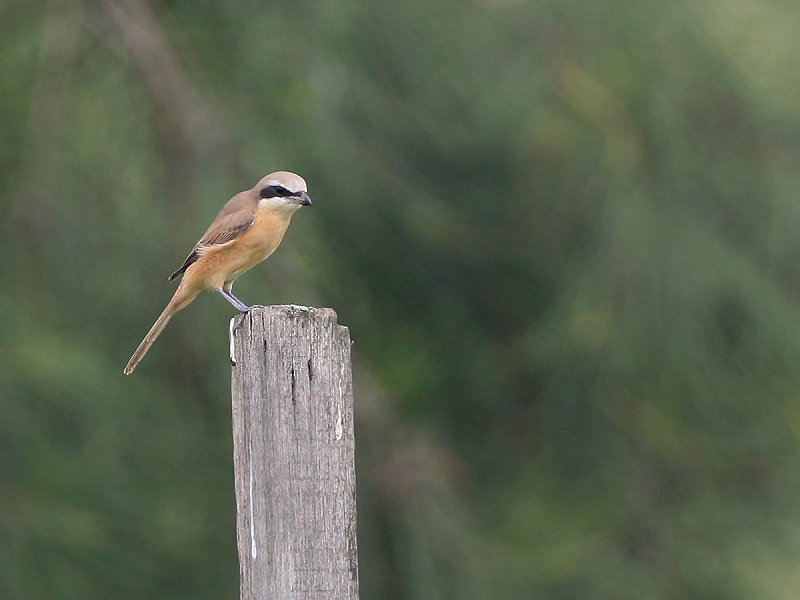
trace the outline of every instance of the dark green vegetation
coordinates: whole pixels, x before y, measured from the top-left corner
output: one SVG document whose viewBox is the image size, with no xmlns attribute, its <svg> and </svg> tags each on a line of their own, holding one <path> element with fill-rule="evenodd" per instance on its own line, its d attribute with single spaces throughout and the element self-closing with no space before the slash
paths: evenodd
<svg viewBox="0 0 800 600">
<path fill-rule="evenodd" d="M 362 600 L 583 600 L 784 599 L 796 596 L 800 522 L 800 41 L 800 8 L 789 2 L 422 0 L 379 2 L 331 0 L 270 2 L 151 0 L 151 13 L 140 0 L 2 0 L 0 4 L 0 320 L 0 598 L 13 600 L 214 599 L 237 597 L 226 329 L 232 307 L 208 293 L 176 317 L 132 377 L 123 377 L 122 366 L 172 293 L 167 280 L 227 198 L 274 169 L 291 169 L 307 177 L 315 205 L 297 216 L 280 250 L 236 285 L 244 301 L 332 306 L 355 340 Z"/>
</svg>

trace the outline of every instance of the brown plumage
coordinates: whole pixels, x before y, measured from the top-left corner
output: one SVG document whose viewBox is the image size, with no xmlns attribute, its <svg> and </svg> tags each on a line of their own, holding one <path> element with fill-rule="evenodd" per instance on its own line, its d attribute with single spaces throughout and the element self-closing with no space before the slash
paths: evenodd
<svg viewBox="0 0 800 600">
<path fill-rule="evenodd" d="M 237 194 L 225 204 L 211 225 L 192 250 L 181 267 L 169 276 L 168 280 L 171 281 L 184 272 L 200 255 L 203 249 L 209 246 L 220 245 L 233 240 L 253 224 L 259 199 L 258 194 L 253 194 L 253 189 Z"/>
<path fill-rule="evenodd" d="M 125 375 L 132 372 L 175 313 L 184 308 L 204 289 L 217 290 L 242 313 L 250 309 L 232 294 L 233 282 L 242 274 L 269 256 L 279 245 L 288 226 L 292 215 L 299 207 L 311 205 L 305 181 L 295 173 L 277 172 L 266 176 L 251 189 L 237 194 L 227 202 L 178 270 L 170 276 L 170 280 L 183 276 L 172 298 L 135 351 L 124 370 Z"/>
</svg>

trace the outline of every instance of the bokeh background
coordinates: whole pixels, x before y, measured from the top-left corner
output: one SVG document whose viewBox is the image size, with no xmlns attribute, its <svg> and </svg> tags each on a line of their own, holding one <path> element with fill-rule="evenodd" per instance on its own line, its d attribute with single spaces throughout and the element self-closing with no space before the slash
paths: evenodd
<svg viewBox="0 0 800 600">
<path fill-rule="evenodd" d="M 238 599 L 227 353 L 228 303 L 209 293 L 177 316 L 132 377 L 122 376 L 122 367 L 173 291 L 166 281 L 227 198 L 276 169 L 304 174 L 316 204 L 297 215 L 280 250 L 236 285 L 244 301 L 332 306 L 354 337 L 362 600 L 543 600 L 795 599 L 800 592 L 800 28 L 800 4 L 775 0 L 406 0 L 400 3 L 357 0 L 0 0 L 0 599 Z"/>
</svg>

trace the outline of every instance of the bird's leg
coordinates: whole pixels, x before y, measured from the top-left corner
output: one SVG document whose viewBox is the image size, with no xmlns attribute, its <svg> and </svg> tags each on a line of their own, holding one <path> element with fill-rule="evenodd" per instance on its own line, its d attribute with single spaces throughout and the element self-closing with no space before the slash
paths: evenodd
<svg viewBox="0 0 800 600">
<path fill-rule="evenodd" d="M 241 313 L 245 313 L 255 308 L 263 308 L 263 305 L 256 305 L 248 306 L 232 293 L 232 289 L 233 281 L 224 282 L 222 289 L 218 290 L 223 297 L 227 300 Z"/>
<path fill-rule="evenodd" d="M 252 307 L 246 305 L 229 290 L 224 288 L 219 290 L 220 294 L 227 300 L 241 313 L 245 313 L 249 311 Z"/>
<path fill-rule="evenodd" d="M 231 365 L 236 365 L 234 342 L 234 337 L 235 333 L 241 326 L 246 313 L 255 308 L 262 308 L 262 305 L 257 305 L 247 306 L 232 293 L 232 289 L 233 281 L 224 282 L 223 288 L 219 290 L 222 296 L 232 304 L 240 313 L 229 320 L 229 356 Z"/>
</svg>

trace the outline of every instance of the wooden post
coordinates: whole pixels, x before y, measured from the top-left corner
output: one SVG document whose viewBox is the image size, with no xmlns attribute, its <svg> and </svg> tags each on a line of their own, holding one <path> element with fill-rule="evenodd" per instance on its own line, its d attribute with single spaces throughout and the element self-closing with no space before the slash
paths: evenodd
<svg viewBox="0 0 800 600">
<path fill-rule="evenodd" d="M 238 552 L 240 561 L 241 600 L 358 600 L 354 452 L 353 407 L 349 330 L 337 324 L 335 311 L 288 305 L 253 309 L 244 319 L 233 340 L 236 363 L 232 368 L 232 396 Z"/>
</svg>

